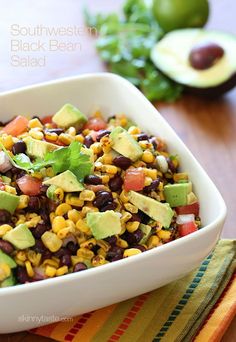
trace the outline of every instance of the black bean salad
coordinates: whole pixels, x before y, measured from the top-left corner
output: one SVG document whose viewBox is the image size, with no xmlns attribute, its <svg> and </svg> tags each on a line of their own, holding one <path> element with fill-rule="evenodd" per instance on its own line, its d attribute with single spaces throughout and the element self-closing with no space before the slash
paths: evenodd
<svg viewBox="0 0 236 342">
<path fill-rule="evenodd" d="M 99 112 L 88 118 L 78 109 L 72 105 L 66 104 L 56 114 L 40 119 L 36 117 L 29 119 L 20 115 L 0 127 L 0 287 L 4 287 L 36 281 L 82 271 L 141 253 L 196 231 L 200 228 L 199 202 L 192 189 L 192 184 L 186 172 L 178 172 L 179 162 L 178 156 L 170 154 L 164 141 L 158 137 L 152 136 L 144 132 L 124 115 L 115 115 L 105 120 Z"/>
</svg>

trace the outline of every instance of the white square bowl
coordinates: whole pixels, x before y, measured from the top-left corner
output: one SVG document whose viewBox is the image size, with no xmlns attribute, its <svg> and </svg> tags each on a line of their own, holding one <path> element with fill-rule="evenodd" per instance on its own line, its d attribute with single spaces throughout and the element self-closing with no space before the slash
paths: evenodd
<svg viewBox="0 0 236 342">
<path fill-rule="evenodd" d="M 180 156 L 182 170 L 188 172 L 194 185 L 194 190 L 199 198 L 201 207 L 200 214 L 204 228 L 187 236 L 133 257 L 81 272 L 33 283 L 0 289 L 0 333 L 14 332 L 33 328 L 45 324 L 45 320 L 50 316 L 57 317 L 73 316 L 103 307 L 155 289 L 181 277 L 198 266 L 203 259 L 207 256 L 216 244 L 221 232 L 226 214 L 225 204 L 220 194 L 211 180 L 187 148 L 169 125 L 145 97 L 132 85 L 121 77 L 111 74 L 101 73 L 68 78 L 0 94 L 0 121 L 5 121 L 18 114 L 44 116 L 54 113 L 67 102 L 72 103 L 88 116 L 98 107 L 106 117 L 116 113 L 124 113 L 138 124 L 143 130 L 165 139 L 171 152 Z"/>
</svg>

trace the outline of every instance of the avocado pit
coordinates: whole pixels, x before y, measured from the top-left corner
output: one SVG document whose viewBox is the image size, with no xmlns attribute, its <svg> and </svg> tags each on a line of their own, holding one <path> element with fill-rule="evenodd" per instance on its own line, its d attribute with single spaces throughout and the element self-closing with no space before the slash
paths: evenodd
<svg viewBox="0 0 236 342">
<path fill-rule="evenodd" d="M 190 52 L 189 56 L 189 60 L 190 64 L 194 69 L 199 70 L 203 70 L 208 69 L 211 67 L 224 56 L 224 49 L 219 45 L 213 42 L 205 42 L 194 46 Z"/>
</svg>

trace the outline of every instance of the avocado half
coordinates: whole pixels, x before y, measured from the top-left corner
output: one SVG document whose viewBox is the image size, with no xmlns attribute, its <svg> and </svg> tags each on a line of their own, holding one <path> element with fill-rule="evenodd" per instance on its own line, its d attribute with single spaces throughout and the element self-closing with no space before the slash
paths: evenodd
<svg viewBox="0 0 236 342">
<path fill-rule="evenodd" d="M 218 97 L 236 86 L 236 37 L 230 34 L 214 31 L 209 31 L 202 29 L 180 29 L 169 33 L 152 48 L 151 55 L 151 59 L 157 68 L 163 73 L 171 79 L 185 87 L 187 91 L 200 95 L 211 97 Z M 224 50 L 224 55 L 213 63 L 213 65 L 203 70 L 200 70 L 193 67 L 190 62 L 190 54 L 196 46 L 200 46 L 206 44 L 216 44 Z"/>
</svg>

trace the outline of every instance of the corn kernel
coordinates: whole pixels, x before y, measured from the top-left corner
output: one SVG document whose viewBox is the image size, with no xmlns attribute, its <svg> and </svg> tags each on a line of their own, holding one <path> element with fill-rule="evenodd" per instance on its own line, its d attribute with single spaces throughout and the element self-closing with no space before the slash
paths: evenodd
<svg viewBox="0 0 236 342">
<path fill-rule="evenodd" d="M 70 126 L 66 132 L 68 134 L 72 136 L 76 136 L 76 131 L 75 127 L 71 126 L 71 128 Z"/>
<path fill-rule="evenodd" d="M 87 213 L 90 212 L 97 212 L 99 211 L 98 208 L 89 206 L 88 204 L 87 206 L 85 206 L 83 207 L 81 212 L 84 218 L 84 215 L 85 217 Z"/>
<path fill-rule="evenodd" d="M 90 238 L 92 239 L 89 239 L 79 245 L 81 246 L 79 247 L 83 248 L 92 249 L 96 244 L 96 239 L 94 238 Z"/>
<path fill-rule="evenodd" d="M 6 184 L 5 185 L 5 190 L 6 192 L 11 194 L 16 195 L 17 193 L 15 188 Z"/>
<path fill-rule="evenodd" d="M 8 264 L 4 263 L 0 263 L 0 281 L 2 281 L 9 277 L 11 273 L 11 270 Z"/>
<path fill-rule="evenodd" d="M 56 217 L 55 212 L 51 212 L 49 215 L 50 221 L 52 225 L 52 223 L 53 221 L 55 217 Z"/>
<path fill-rule="evenodd" d="M 72 266 L 75 266 L 77 263 L 84 262 L 84 258 L 76 256 L 73 256 L 72 254 L 71 258 Z"/>
<path fill-rule="evenodd" d="M 128 193 L 123 190 L 122 191 L 120 195 L 120 199 L 123 203 L 127 203 L 129 200 Z"/>
<path fill-rule="evenodd" d="M 126 117 L 124 116 L 120 118 L 120 126 L 125 127 L 127 125 L 128 121 Z"/>
<path fill-rule="evenodd" d="M 33 129 L 32 129 L 29 131 L 29 135 L 34 139 L 38 140 L 42 140 L 44 138 L 44 134 L 41 132 L 37 130 Z"/>
<path fill-rule="evenodd" d="M 70 145 L 71 143 L 74 139 L 74 137 L 70 136 L 71 135 L 65 133 L 61 133 L 59 136 L 58 140 L 65 145 Z"/>
<path fill-rule="evenodd" d="M 53 170 L 52 167 L 48 167 L 46 170 L 46 176 L 52 178 L 50 177 L 54 177 L 54 175 L 55 175 Z"/>
<path fill-rule="evenodd" d="M 48 265 L 53 267 L 58 268 L 59 266 L 59 261 L 57 260 L 50 259 L 46 259 L 43 261 L 43 265 L 46 266 Z"/>
<path fill-rule="evenodd" d="M 97 240 L 97 245 L 100 247 L 106 252 L 108 251 L 110 247 L 109 243 L 103 240 Z"/>
<path fill-rule="evenodd" d="M 131 222 L 127 222 L 126 227 L 127 231 L 131 233 L 135 232 L 139 227 L 140 223 L 141 222 L 135 221 Z"/>
<path fill-rule="evenodd" d="M 56 270 L 57 272 L 56 268 L 48 265 L 47 267 L 46 265 L 45 271 L 45 275 L 49 277 L 54 277 L 56 274 Z"/>
<path fill-rule="evenodd" d="M 26 219 L 25 215 L 17 215 L 17 221 L 15 223 L 16 226 L 20 224 L 25 223 Z"/>
<path fill-rule="evenodd" d="M 110 178 L 110 176 L 108 175 L 103 175 L 101 176 L 102 182 L 102 184 L 107 184 L 109 182 Z"/>
<path fill-rule="evenodd" d="M 133 215 L 129 212 L 124 211 L 122 214 L 121 220 L 120 218 L 121 223 L 126 223 L 132 216 Z"/>
<path fill-rule="evenodd" d="M 145 186 L 149 186 L 152 182 L 152 178 L 150 177 L 145 177 L 145 181 L 144 184 Z"/>
<path fill-rule="evenodd" d="M 137 213 L 138 212 L 138 208 L 132 204 L 130 203 L 125 203 L 124 206 L 126 210 L 132 213 Z"/>
<path fill-rule="evenodd" d="M 70 205 L 66 203 L 64 203 L 60 204 L 56 209 L 55 212 L 56 216 L 65 216 L 63 215 L 67 214 L 68 211 L 72 209 L 71 205 Z"/>
<path fill-rule="evenodd" d="M 143 171 L 144 169 L 145 176 L 149 177 L 153 180 L 157 179 L 157 171 L 156 169 L 152 169 L 144 168 Z"/>
<path fill-rule="evenodd" d="M 112 165 L 103 165 L 101 170 L 103 171 L 101 172 L 107 172 L 105 173 L 111 174 L 113 175 L 117 173 L 118 170 L 116 166 Z"/>
<path fill-rule="evenodd" d="M 27 256 L 29 260 L 34 267 L 35 267 L 39 266 L 42 256 L 40 253 L 36 253 L 35 251 L 31 250 L 30 249 L 27 253 Z"/>
<path fill-rule="evenodd" d="M 38 128 L 36 127 L 40 128 L 43 128 L 43 126 L 41 122 L 40 123 L 39 119 L 35 118 L 33 119 L 31 119 L 28 123 L 28 127 L 31 128 Z"/>
<path fill-rule="evenodd" d="M 48 132 L 46 131 L 45 135 L 45 139 L 49 142 L 53 143 L 57 141 L 58 137 L 58 135 L 56 133 L 52 132 Z"/>
<path fill-rule="evenodd" d="M 81 207 L 84 205 L 84 201 L 83 201 L 78 197 L 80 196 L 76 196 L 71 194 L 67 194 L 65 198 L 65 202 L 70 205 L 72 206 Z"/>
<path fill-rule="evenodd" d="M 152 147 L 152 143 L 151 143 L 147 140 L 143 140 L 138 142 L 139 145 L 143 150 L 152 149 L 153 145 Z"/>
<path fill-rule="evenodd" d="M 58 201 L 62 202 L 60 201 L 63 201 L 64 197 L 64 190 L 61 188 L 59 187 L 55 189 L 54 194 L 58 200 Z"/>
<path fill-rule="evenodd" d="M 150 152 L 152 151 L 146 150 L 143 152 L 142 158 L 142 162 L 143 161 L 146 163 L 152 163 L 154 161 L 154 157 L 152 153 Z"/>
<path fill-rule="evenodd" d="M 43 177 L 43 175 L 39 172 L 36 172 L 32 173 L 32 175 L 33 177 L 41 180 Z"/>
<path fill-rule="evenodd" d="M 7 135 L 3 134 L 5 135 L 1 136 L 0 140 L 4 146 L 7 150 L 11 150 L 14 143 L 13 139 L 11 135 Z"/>
<path fill-rule="evenodd" d="M 106 264 L 107 262 L 103 256 L 102 255 L 98 255 L 93 258 L 92 259 L 92 266 L 96 267 L 99 266 Z"/>
<path fill-rule="evenodd" d="M 47 231 L 41 236 L 42 241 L 47 248 L 52 252 L 56 252 L 57 251 L 61 248 L 62 244 L 62 240 L 58 238 L 56 234 L 55 234 L 51 232 Z"/>
<path fill-rule="evenodd" d="M 78 220 L 76 224 L 76 228 L 82 232 L 87 234 L 90 235 L 91 233 L 91 231 L 89 227 L 86 222 L 82 219 Z"/>
<path fill-rule="evenodd" d="M 111 153 L 104 153 L 103 157 L 102 155 L 102 160 L 104 164 L 112 164 L 113 157 Z"/>
<path fill-rule="evenodd" d="M 98 255 L 102 255 L 105 259 L 106 257 L 106 252 L 103 248 L 99 248 L 97 252 Z"/>
<path fill-rule="evenodd" d="M 57 268 L 56 275 L 57 276 L 61 276 L 67 273 L 68 273 L 68 266 L 64 266 L 60 267 L 58 270 Z"/>
<path fill-rule="evenodd" d="M 136 248 L 129 248 L 131 249 L 126 249 L 124 252 L 123 256 L 126 257 L 128 257 L 142 253 L 140 249 Z"/>
<path fill-rule="evenodd" d="M 94 256 L 94 253 L 90 250 L 86 248 L 79 248 L 77 251 L 77 255 L 78 257 L 82 257 L 82 258 L 91 260 Z"/>
<path fill-rule="evenodd" d="M 54 233 L 58 233 L 61 229 L 66 228 L 66 221 L 63 216 L 56 216 L 53 220 L 52 225 L 52 229 Z"/>
<path fill-rule="evenodd" d="M 131 126 L 128 130 L 128 133 L 132 135 L 139 134 L 141 133 L 141 131 L 139 127 L 135 126 Z"/>
<path fill-rule="evenodd" d="M 71 233 L 71 228 L 69 227 L 61 229 L 57 234 L 57 237 L 61 239 L 62 240 Z"/>
<path fill-rule="evenodd" d="M 90 130 L 88 129 L 84 129 L 82 132 L 84 136 L 88 135 L 90 132 Z"/>
<path fill-rule="evenodd" d="M 0 226 L 0 238 L 2 238 L 8 231 L 12 230 L 12 227 L 11 226 L 7 224 L 4 224 Z"/>
<path fill-rule="evenodd" d="M 81 143 L 82 143 L 84 142 L 84 138 L 82 134 L 79 134 L 75 136 L 75 140 Z"/>
<path fill-rule="evenodd" d="M 186 173 L 174 173 L 173 178 L 174 182 L 177 183 L 182 180 L 184 180 L 188 181 L 188 174 Z"/>
<path fill-rule="evenodd" d="M 67 214 L 68 215 L 68 219 L 69 219 L 75 223 L 75 225 L 80 218 L 81 220 L 81 216 L 78 210 L 74 209 L 70 210 L 69 210 Z"/>
<path fill-rule="evenodd" d="M 67 225 L 68 229 L 69 227 L 71 232 L 75 232 L 76 225 L 75 224 L 72 220 L 68 219 L 66 221 L 66 227 Z"/>
<path fill-rule="evenodd" d="M 168 241 L 169 240 L 171 236 L 171 232 L 166 230 L 161 230 L 157 232 L 158 236 L 158 237 L 164 241 Z"/>
<path fill-rule="evenodd" d="M 40 216 L 36 216 L 30 219 L 30 220 L 25 222 L 26 225 L 30 228 L 34 227 L 41 221 L 41 217 Z"/>
<path fill-rule="evenodd" d="M 160 239 L 157 237 L 159 236 L 153 235 L 148 239 L 147 245 L 148 249 L 151 249 L 158 246 L 159 244 L 160 246 Z"/>
<path fill-rule="evenodd" d="M 16 254 L 16 258 L 21 261 L 25 262 L 27 259 L 26 253 L 23 251 L 18 251 Z"/>
<path fill-rule="evenodd" d="M 81 191 L 80 196 L 79 195 L 80 200 L 85 201 L 93 201 L 95 198 L 95 194 L 92 190 L 88 190 L 84 189 L 86 190 Z"/>
<path fill-rule="evenodd" d="M 34 275 L 35 274 L 30 261 L 27 260 L 25 263 L 25 265 L 28 276 L 32 278 Z"/>
<path fill-rule="evenodd" d="M 120 238 L 118 238 L 117 242 L 117 246 L 123 248 L 127 248 L 128 246 L 128 245 L 127 241 L 124 240 Z"/>
</svg>

